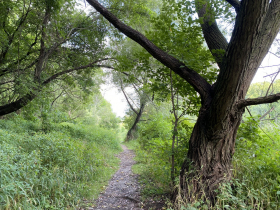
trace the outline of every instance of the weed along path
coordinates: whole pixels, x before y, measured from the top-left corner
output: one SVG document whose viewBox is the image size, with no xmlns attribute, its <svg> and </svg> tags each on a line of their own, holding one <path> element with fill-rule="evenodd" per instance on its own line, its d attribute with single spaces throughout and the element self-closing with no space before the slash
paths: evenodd
<svg viewBox="0 0 280 210">
<path fill-rule="evenodd" d="M 112 210 L 116 209 L 127 210 L 141 210 L 140 193 L 140 187 L 137 180 L 137 175 L 133 174 L 131 167 L 136 163 L 133 159 L 135 155 L 133 151 L 128 149 L 125 145 L 122 145 L 123 151 L 118 156 L 121 161 L 119 170 L 115 173 L 108 185 L 105 191 L 99 197 L 96 202 L 96 207 L 89 208 L 95 210 Z"/>
</svg>

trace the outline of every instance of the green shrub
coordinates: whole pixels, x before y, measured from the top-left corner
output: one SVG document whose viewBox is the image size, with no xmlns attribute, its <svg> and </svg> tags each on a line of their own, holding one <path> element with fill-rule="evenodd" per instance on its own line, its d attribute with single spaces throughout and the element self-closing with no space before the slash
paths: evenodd
<svg viewBox="0 0 280 210">
<path fill-rule="evenodd" d="M 273 123 L 264 124 L 261 129 L 259 123 L 250 117 L 246 119 L 241 125 L 236 140 L 236 150 L 233 159 L 233 179 L 229 182 L 221 184 L 219 189 L 215 207 L 210 207 L 210 202 L 203 200 L 196 200 L 192 203 L 188 203 L 180 198 L 174 205 L 170 205 L 170 209 L 186 210 L 213 209 L 230 209 L 234 210 L 269 209 L 280 209 L 280 146 L 279 125 Z M 140 130 L 141 139 L 129 143 L 130 146 L 136 149 L 136 157 L 137 163 L 134 167 L 135 172 L 140 174 L 140 179 L 144 185 L 143 193 L 148 196 L 165 193 L 170 189 L 170 164 L 171 142 L 168 136 L 168 132 L 171 128 L 170 124 L 160 121 L 159 118 L 142 126 Z M 184 157 L 187 153 L 187 145 L 182 144 L 187 142 L 191 129 L 191 125 L 185 125 L 181 125 L 185 130 L 179 128 L 178 134 L 182 141 L 180 144 L 182 148 L 178 147 L 176 153 L 177 160 L 176 165 L 178 170 L 181 165 L 180 161 L 183 161 Z"/>
<path fill-rule="evenodd" d="M 171 168 L 172 144 L 172 138 L 173 130 L 172 119 L 170 116 L 166 116 L 159 114 L 149 117 L 152 119 L 139 125 L 139 138 L 135 141 L 130 142 L 128 145 L 135 149 L 136 153 L 136 158 L 137 164 L 133 166 L 134 172 L 140 174 L 140 180 L 145 187 L 143 188 L 142 192 L 144 196 L 159 195 L 168 193 L 172 191 Z M 178 177 L 180 170 L 180 168 L 184 160 L 188 150 L 188 140 L 190 136 L 191 128 L 191 124 L 186 120 L 180 123 L 178 127 L 174 151 L 175 159 L 175 173 Z"/>
</svg>

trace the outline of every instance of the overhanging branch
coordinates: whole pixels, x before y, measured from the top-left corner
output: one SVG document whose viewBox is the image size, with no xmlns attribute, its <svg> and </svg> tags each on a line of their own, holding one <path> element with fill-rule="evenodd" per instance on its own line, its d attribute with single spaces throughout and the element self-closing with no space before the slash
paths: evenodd
<svg viewBox="0 0 280 210">
<path fill-rule="evenodd" d="M 29 103 L 29 102 L 33 100 L 36 96 L 34 93 L 30 92 L 21 98 L 15 101 L 5 105 L 1 106 L 0 107 L 0 116 L 3 116 L 10 113 L 14 112 L 18 110 Z"/>
<path fill-rule="evenodd" d="M 105 65 L 97 65 L 96 63 L 107 60 L 111 59 L 109 58 L 104 58 L 106 59 L 102 59 L 98 60 L 86 65 L 77 67 L 75 68 L 69 69 L 55 74 L 50 77 L 43 82 L 42 84 L 45 85 L 49 83 L 60 76 L 65 74 L 70 73 L 74 71 L 80 70 L 92 67 L 108 68 L 112 68 L 111 66 Z"/>
<path fill-rule="evenodd" d="M 268 103 L 272 103 L 277 101 L 280 100 L 280 93 L 278 93 L 276 94 L 271 95 L 264 97 L 262 97 L 251 99 L 240 100 L 237 104 L 237 107 L 240 109 L 248 106 L 255 105 L 263 104 Z"/>
<path fill-rule="evenodd" d="M 37 96 L 37 93 L 41 91 L 41 88 L 37 88 L 36 90 L 32 90 L 28 93 L 22 97 L 15 101 L 4 105 L 2 106 L 0 106 L 0 116 L 2 116 L 16 111 L 27 105 L 30 102 Z M 59 77 L 60 76 L 71 72 L 80 70 L 85 69 L 91 67 L 99 67 L 112 68 L 109 66 L 95 64 L 97 63 L 105 60 L 109 60 L 111 58 L 104 58 L 106 59 L 101 59 L 93 62 L 87 65 L 78 67 L 76 68 L 66 70 L 55 74 L 50 77 L 42 83 L 42 86 L 44 86 L 48 84 Z"/>
<path fill-rule="evenodd" d="M 95 0 L 86 0 L 92 6 L 120 31 L 133 40 L 139 44 L 151 54 L 155 58 L 173 71 L 180 76 L 185 80 L 191 85 L 193 86 L 196 91 L 200 94 L 202 100 L 202 104 L 208 98 L 212 90 L 211 85 L 201 76 L 196 72 L 188 67 L 183 63 L 177 59 L 162 50 L 156 46 L 148 39 L 144 35 L 128 26 L 122 22 L 105 8 L 99 2 Z"/>
</svg>

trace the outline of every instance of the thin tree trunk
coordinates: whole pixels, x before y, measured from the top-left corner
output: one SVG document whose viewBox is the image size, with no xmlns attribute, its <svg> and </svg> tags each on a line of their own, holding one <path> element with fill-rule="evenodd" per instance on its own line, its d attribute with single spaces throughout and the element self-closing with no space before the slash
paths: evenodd
<svg viewBox="0 0 280 210">
<path fill-rule="evenodd" d="M 172 147 L 171 164 L 171 177 L 172 183 L 174 186 L 175 182 L 175 142 L 177 135 L 177 130 L 178 122 L 180 118 L 179 116 L 178 118 L 178 92 L 177 95 L 177 107 L 176 109 L 175 104 L 174 95 L 176 94 L 173 88 L 173 83 L 172 72 L 170 69 L 170 80 L 171 90 L 170 88 L 171 94 L 171 99 L 173 112 L 174 118 L 175 119 L 174 122 L 173 132 L 172 139 Z M 177 143 L 178 145 L 178 140 Z"/>
<path fill-rule="evenodd" d="M 174 186 L 175 178 L 175 142 L 177 135 L 177 131 L 178 119 L 175 119 L 173 130 L 172 141 L 172 148 L 171 163 L 171 179 Z"/>
<path fill-rule="evenodd" d="M 125 141 L 127 142 L 135 138 L 136 128 L 137 130 L 137 124 L 138 124 L 140 120 L 146 104 L 145 102 L 141 104 L 139 112 L 137 112 L 137 115 L 135 120 L 132 126 L 129 130 L 126 137 Z"/>
<path fill-rule="evenodd" d="M 267 111 L 264 115 L 263 115 L 258 119 L 260 120 L 264 119 L 267 115 L 275 109 L 275 107 L 272 107 L 271 109 Z"/>
</svg>

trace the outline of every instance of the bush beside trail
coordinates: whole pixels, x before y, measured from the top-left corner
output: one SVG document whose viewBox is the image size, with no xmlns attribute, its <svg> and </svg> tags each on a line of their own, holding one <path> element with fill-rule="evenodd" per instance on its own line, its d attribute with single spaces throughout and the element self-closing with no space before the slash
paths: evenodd
<svg viewBox="0 0 280 210">
<path fill-rule="evenodd" d="M 184 196 L 180 197 L 178 196 L 175 203 L 168 202 L 168 195 L 172 194 L 172 190 L 179 188 L 179 179 L 176 180 L 174 187 L 170 176 L 171 162 L 171 147 L 172 141 L 170 135 L 165 135 L 171 130 L 168 126 L 168 119 L 161 118 L 152 120 L 139 126 L 139 138 L 126 144 L 131 148 L 136 150 L 136 158 L 137 163 L 134 167 L 134 172 L 140 175 L 140 181 L 143 186 L 142 193 L 144 198 L 152 197 L 165 200 L 169 210 L 175 210 L 226 209 L 238 210 L 253 209 L 270 209 L 272 210 L 280 208 L 280 163 L 279 165 L 280 150 L 279 124 L 273 123 L 265 123 L 261 124 L 253 119 L 252 116 L 244 119 L 237 136 L 236 149 L 233 159 L 233 177 L 231 181 L 221 185 L 215 202 L 215 207 L 211 207 L 211 203 L 203 198 L 198 198 L 187 195 L 194 202 L 188 202 Z M 180 166 L 189 147 L 183 145 L 175 150 L 176 159 L 176 174 L 179 178 Z M 179 139 L 189 139 L 179 134 L 183 128 L 178 131 Z M 189 122 L 187 127 L 192 128 Z M 184 134 L 188 133 L 185 128 Z M 194 186 L 189 186 L 190 190 Z"/>
</svg>

